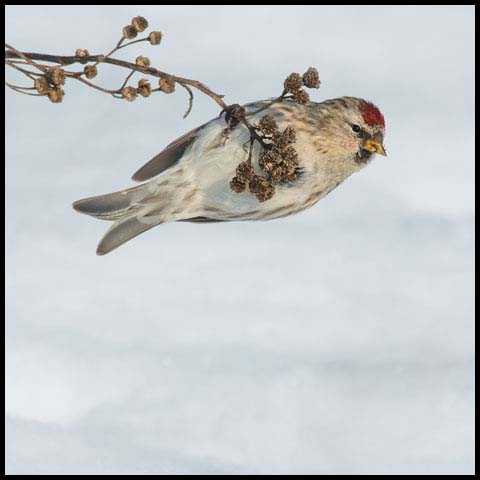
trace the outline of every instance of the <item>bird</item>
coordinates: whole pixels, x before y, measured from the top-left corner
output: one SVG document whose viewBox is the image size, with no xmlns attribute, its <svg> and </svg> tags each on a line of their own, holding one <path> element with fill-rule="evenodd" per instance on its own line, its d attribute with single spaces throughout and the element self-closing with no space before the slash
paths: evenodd
<svg viewBox="0 0 480 480">
<path fill-rule="evenodd" d="M 274 219 L 294 214 L 311 207 L 350 176 L 370 163 L 375 154 L 386 155 L 384 144 L 385 119 L 378 107 L 370 101 L 354 97 L 341 97 L 320 102 L 297 103 L 290 98 L 280 102 L 265 100 L 244 105 L 245 110 L 254 114 L 249 118 L 253 125 L 267 113 L 282 129 L 292 125 L 296 133 L 295 147 L 298 157 L 298 173 L 293 180 L 276 184 L 275 193 L 270 199 L 261 202 L 247 189 L 240 193 L 233 191 L 229 184 L 239 164 L 247 159 L 250 130 L 240 123 L 226 132 L 226 123 L 222 115 L 187 133 L 171 143 L 162 151 L 134 173 L 132 179 L 141 184 L 116 192 L 84 199 L 73 202 L 73 208 L 78 212 L 113 222 L 99 243 L 96 254 L 105 255 L 136 236 L 160 224 L 179 221 L 201 223 Z M 254 145 L 250 162 L 256 171 L 260 171 L 258 162 L 260 145 Z"/>
</svg>

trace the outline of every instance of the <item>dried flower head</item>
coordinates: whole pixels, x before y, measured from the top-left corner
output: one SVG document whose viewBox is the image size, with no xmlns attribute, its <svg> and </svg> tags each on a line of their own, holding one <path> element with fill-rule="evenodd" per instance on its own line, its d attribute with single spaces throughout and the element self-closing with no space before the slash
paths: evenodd
<svg viewBox="0 0 480 480">
<path fill-rule="evenodd" d="M 158 31 L 153 31 L 149 34 L 148 38 L 152 46 L 153 45 L 159 45 L 161 41 L 162 37 L 162 33 Z"/>
<path fill-rule="evenodd" d="M 246 161 L 239 164 L 236 169 L 236 177 L 237 177 L 239 181 L 246 183 L 250 181 L 253 178 L 254 174 L 254 169 L 252 163 Z"/>
<path fill-rule="evenodd" d="M 77 49 L 75 53 L 76 56 L 79 57 L 88 57 L 90 55 L 88 50 L 84 49 Z"/>
<path fill-rule="evenodd" d="M 282 182 L 291 181 L 295 179 L 297 175 L 298 159 L 298 155 L 296 150 L 293 146 L 296 140 L 296 133 L 293 126 L 287 126 L 283 132 L 276 131 L 273 137 L 272 142 L 268 148 L 262 147 L 259 154 L 259 166 L 267 175 L 267 179 L 273 187 Z"/>
<path fill-rule="evenodd" d="M 286 148 L 281 151 L 281 156 L 284 162 L 292 162 L 297 163 L 298 158 L 298 154 L 296 150 L 293 146 L 287 146 Z"/>
<path fill-rule="evenodd" d="M 308 104 L 310 99 L 309 95 L 306 91 L 302 89 L 297 91 L 293 93 L 293 99 L 296 103 L 304 105 Z"/>
<path fill-rule="evenodd" d="M 129 86 L 122 88 L 122 95 L 127 101 L 131 101 L 130 102 L 135 100 L 137 96 L 137 90 L 133 87 Z"/>
<path fill-rule="evenodd" d="M 168 94 L 172 93 L 175 89 L 175 81 L 172 77 L 168 76 L 165 76 L 159 79 L 159 86 L 161 91 Z"/>
<path fill-rule="evenodd" d="M 310 67 L 303 75 L 303 79 L 304 85 L 308 88 L 319 88 L 320 86 L 320 81 L 318 71 L 316 68 Z"/>
<path fill-rule="evenodd" d="M 291 73 L 286 79 L 284 82 L 284 87 L 286 91 L 290 93 L 294 93 L 299 90 L 303 87 L 303 80 L 299 73 Z"/>
<path fill-rule="evenodd" d="M 225 115 L 225 121 L 229 130 L 231 130 L 234 128 L 244 119 L 246 110 L 245 108 L 238 104 L 233 104 L 228 106 L 224 109 Z"/>
<path fill-rule="evenodd" d="M 136 59 L 136 65 L 141 67 L 144 68 L 148 68 L 150 65 L 150 61 L 148 57 L 140 56 L 139 55 Z"/>
<path fill-rule="evenodd" d="M 281 141 L 287 145 L 291 144 L 296 142 L 296 132 L 294 127 L 292 126 L 287 126 L 283 132 L 282 133 Z"/>
<path fill-rule="evenodd" d="M 137 16 L 133 18 L 131 23 L 137 32 L 142 32 L 148 28 L 148 22 L 144 17 L 140 16 Z"/>
<path fill-rule="evenodd" d="M 64 94 L 65 94 L 64 90 L 59 87 L 54 87 L 49 89 L 48 93 L 48 97 L 52 103 L 58 103 L 62 102 Z"/>
<path fill-rule="evenodd" d="M 132 39 L 136 37 L 138 33 L 134 26 L 132 25 L 128 25 L 123 28 L 123 37 L 127 39 Z"/>
<path fill-rule="evenodd" d="M 44 94 L 48 93 L 50 87 L 48 82 L 46 78 L 44 77 L 40 77 L 34 80 L 34 87 L 38 93 L 43 95 Z"/>
<path fill-rule="evenodd" d="M 76 49 L 75 55 L 78 57 L 81 57 L 85 59 L 83 60 L 79 61 L 84 64 L 88 62 L 87 61 L 86 58 L 89 57 L 90 54 L 88 50 L 78 48 L 80 49 Z"/>
<path fill-rule="evenodd" d="M 262 176 L 255 174 L 249 183 L 249 188 L 250 192 L 254 194 L 259 201 L 259 202 L 263 202 L 272 198 L 275 192 L 275 188 L 268 179 Z"/>
<path fill-rule="evenodd" d="M 95 65 L 88 65 L 84 67 L 84 72 L 85 76 L 89 79 L 93 79 L 97 74 L 97 69 Z"/>
<path fill-rule="evenodd" d="M 259 157 L 259 165 L 262 170 L 267 173 L 271 172 L 276 166 L 278 157 L 276 155 L 272 155 L 268 154 L 269 150 L 262 149 L 261 153 Z"/>
<path fill-rule="evenodd" d="M 138 85 L 137 92 L 144 97 L 146 97 L 150 96 L 151 92 L 151 86 L 150 82 L 146 79 L 142 79 L 138 81 Z"/>
<path fill-rule="evenodd" d="M 237 193 L 241 193 L 246 190 L 247 185 L 246 183 L 239 180 L 238 177 L 233 177 L 230 182 L 230 189 Z"/>
<path fill-rule="evenodd" d="M 283 162 L 283 163 L 276 165 L 269 175 L 269 179 L 272 185 L 276 185 L 283 182 L 291 181 L 295 180 L 296 176 L 296 167 L 293 163 Z"/>
<path fill-rule="evenodd" d="M 46 72 L 46 76 L 49 82 L 54 85 L 57 86 L 64 85 L 65 83 L 65 74 L 63 70 L 60 68 L 57 67 L 53 68 L 49 68 Z"/>
<path fill-rule="evenodd" d="M 266 135 L 271 135 L 278 130 L 278 127 L 276 122 L 274 118 L 268 115 L 266 115 L 261 118 L 259 122 L 258 127 L 261 132 Z"/>
</svg>

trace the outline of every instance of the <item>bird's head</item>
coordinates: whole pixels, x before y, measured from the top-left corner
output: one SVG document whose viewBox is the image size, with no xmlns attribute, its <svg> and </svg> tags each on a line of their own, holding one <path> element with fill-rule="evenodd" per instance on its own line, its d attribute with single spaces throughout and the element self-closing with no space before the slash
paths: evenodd
<svg viewBox="0 0 480 480">
<path fill-rule="evenodd" d="M 366 164 L 372 158 L 375 153 L 386 156 L 386 152 L 383 143 L 385 132 L 385 123 L 384 116 L 374 104 L 366 100 L 350 97 L 344 97 L 324 102 L 326 106 L 324 127 L 329 133 L 331 139 L 335 144 L 335 150 L 344 157 L 345 154 L 359 164 Z"/>
</svg>

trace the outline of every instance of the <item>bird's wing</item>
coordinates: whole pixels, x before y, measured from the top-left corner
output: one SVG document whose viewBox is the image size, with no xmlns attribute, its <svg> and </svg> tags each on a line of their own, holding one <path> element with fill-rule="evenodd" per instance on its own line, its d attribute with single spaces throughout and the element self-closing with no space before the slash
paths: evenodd
<svg viewBox="0 0 480 480">
<path fill-rule="evenodd" d="M 206 124 L 204 124 L 183 135 L 171 143 L 163 150 L 140 168 L 136 171 L 132 177 L 132 180 L 139 182 L 148 180 L 161 173 L 177 163 L 183 155 L 189 146 L 191 146 L 200 131 Z"/>
<path fill-rule="evenodd" d="M 163 150 L 134 173 L 131 179 L 138 182 L 142 182 L 150 179 L 163 172 L 175 164 L 181 159 L 185 152 L 194 142 L 203 128 L 213 121 L 210 121 L 198 127 L 183 135 L 171 143 Z M 264 105 L 267 100 L 245 103 L 244 107 L 256 109 Z"/>
</svg>

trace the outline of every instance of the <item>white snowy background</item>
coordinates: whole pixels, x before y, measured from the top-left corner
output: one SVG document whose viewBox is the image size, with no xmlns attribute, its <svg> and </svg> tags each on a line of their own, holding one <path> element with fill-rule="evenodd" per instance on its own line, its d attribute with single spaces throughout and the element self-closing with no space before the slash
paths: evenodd
<svg viewBox="0 0 480 480">
<path fill-rule="evenodd" d="M 130 60 L 142 53 L 163 70 L 204 81 L 233 104 L 277 95 L 286 74 L 316 65 L 324 83 L 312 96 L 315 101 L 346 95 L 365 97 L 379 104 L 386 117 L 388 158 L 379 157 L 314 207 L 298 216 L 264 223 L 170 224 L 154 229 L 106 257 L 96 257 L 95 246 L 108 225 L 72 211 L 73 200 L 128 187 L 131 174 L 174 138 L 219 113 L 214 102 L 197 94 L 191 117 L 181 120 L 187 102 L 183 91 L 126 104 L 79 85 L 68 85 L 62 105 L 6 91 L 6 466 L 8 474 L 220 474 L 473 474 L 473 394 L 474 50 L 474 7 L 270 7 L 119 6 L 109 7 L 7 6 L 6 39 L 18 49 L 68 54 L 81 47 L 96 53 L 107 52 L 131 18 L 140 13 L 166 35 L 160 48 L 144 44 L 121 53 Z M 114 87 L 120 77 L 115 69 L 101 66 L 99 79 Z M 294 253 L 279 262 L 285 251 Z"/>
</svg>

